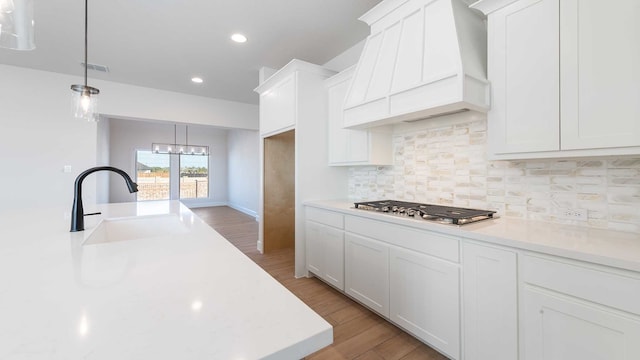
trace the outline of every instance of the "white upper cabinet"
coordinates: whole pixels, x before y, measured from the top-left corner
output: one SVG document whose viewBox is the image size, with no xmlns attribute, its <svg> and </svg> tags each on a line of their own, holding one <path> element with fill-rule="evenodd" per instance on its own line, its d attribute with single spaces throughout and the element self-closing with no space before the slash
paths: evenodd
<svg viewBox="0 0 640 360">
<path fill-rule="evenodd" d="M 592 0 L 588 1 L 568 0 L 481 0 L 471 6 L 488 14 L 488 73 L 492 86 L 492 107 L 488 115 L 489 155 L 495 159 L 505 159 L 640 154 L 640 72 L 637 67 L 640 62 L 640 32 L 635 20 L 640 16 L 640 2 L 633 0 Z"/>
<path fill-rule="evenodd" d="M 356 67 L 352 67 L 324 81 L 328 95 L 328 116 L 329 166 L 376 165 L 392 165 L 392 151 L 391 130 L 389 126 L 382 126 L 367 130 L 352 130 L 343 128 L 343 107 L 349 83 Z"/>
<path fill-rule="evenodd" d="M 371 25 L 371 34 L 368 38 L 349 89 L 344 106 L 344 126 L 351 128 L 365 128 L 402 121 L 416 120 L 452 112 L 471 110 L 486 112 L 489 107 L 488 86 L 486 79 L 486 29 L 481 17 L 474 13 L 460 0 L 384 0 L 359 19 Z"/>
<path fill-rule="evenodd" d="M 501 9 L 490 16 L 489 29 L 489 63 L 488 70 L 492 85 L 492 108 L 489 113 L 488 131 L 490 138 L 490 151 L 497 154 L 559 150 L 559 112 L 560 108 L 559 85 L 559 0 L 523 0 Z"/>
<path fill-rule="evenodd" d="M 291 73 L 286 76 L 267 90 L 260 94 L 260 130 L 261 134 L 272 134 L 289 130 L 295 126 L 296 114 L 295 104 L 296 100 L 296 73 Z"/>
<path fill-rule="evenodd" d="M 317 98 L 301 96 L 309 86 L 310 80 L 313 76 L 324 78 L 334 75 L 335 72 L 310 63 L 294 59 L 255 89 L 260 94 L 260 134 L 264 137 L 274 135 L 295 128 L 301 109 L 306 109 L 310 103 L 322 100 Z M 301 76 L 301 71 L 308 77 Z"/>
<path fill-rule="evenodd" d="M 636 0 L 562 0 L 560 3 L 561 23 L 560 79 L 562 104 L 561 111 L 561 149 L 605 148 L 635 146 L 640 146 L 640 27 L 637 22 L 640 17 L 640 1 Z"/>
</svg>

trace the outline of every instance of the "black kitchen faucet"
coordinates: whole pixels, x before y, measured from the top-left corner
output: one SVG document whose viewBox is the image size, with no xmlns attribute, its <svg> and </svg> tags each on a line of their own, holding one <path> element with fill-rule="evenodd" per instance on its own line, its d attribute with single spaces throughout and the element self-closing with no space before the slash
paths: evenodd
<svg viewBox="0 0 640 360">
<path fill-rule="evenodd" d="M 101 166 L 97 167 L 93 167 L 86 170 L 79 174 L 75 181 L 74 188 L 74 197 L 71 218 L 71 232 L 84 231 L 84 213 L 82 199 L 82 182 L 88 175 L 94 172 L 106 170 L 107 171 L 111 171 L 119 174 L 124 178 L 130 193 L 133 193 L 138 191 L 137 185 L 130 177 L 127 173 L 120 169 L 108 166 Z"/>
</svg>

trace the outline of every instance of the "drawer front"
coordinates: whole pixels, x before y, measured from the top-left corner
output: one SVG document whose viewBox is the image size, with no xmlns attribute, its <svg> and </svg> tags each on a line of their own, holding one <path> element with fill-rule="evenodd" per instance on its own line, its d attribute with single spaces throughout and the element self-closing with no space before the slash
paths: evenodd
<svg viewBox="0 0 640 360">
<path fill-rule="evenodd" d="M 306 207 L 306 220 L 310 220 L 313 221 L 340 229 L 344 229 L 344 216 L 339 213 L 316 208 L 312 207 Z"/>
<path fill-rule="evenodd" d="M 525 255 L 523 261 L 523 278 L 524 282 L 587 300 L 596 303 L 640 315 L 640 274 L 632 274 L 602 267 L 588 267 L 576 262 L 562 262 L 544 257 Z"/>
<path fill-rule="evenodd" d="M 418 230 L 399 225 L 391 224 L 386 222 L 373 220 L 352 216 L 345 216 L 345 230 L 354 233 L 362 235 L 388 243 L 451 261 L 455 262 L 459 262 L 459 251 L 460 241 L 456 238 L 424 230 Z"/>
</svg>

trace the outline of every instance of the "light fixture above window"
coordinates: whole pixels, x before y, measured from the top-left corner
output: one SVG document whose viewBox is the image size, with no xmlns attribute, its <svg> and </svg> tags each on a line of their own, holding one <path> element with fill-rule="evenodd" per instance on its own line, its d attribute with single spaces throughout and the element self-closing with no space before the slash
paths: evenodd
<svg viewBox="0 0 640 360">
<path fill-rule="evenodd" d="M 191 81 L 195 83 L 199 83 L 197 84 L 203 83 L 203 79 L 199 77 L 192 77 Z"/>
<path fill-rule="evenodd" d="M 189 145 L 188 140 L 188 127 L 189 126 L 185 125 L 185 144 L 177 144 L 177 125 L 174 124 L 174 143 L 153 143 L 151 148 L 153 153 L 160 154 L 169 154 L 192 155 L 196 155 L 205 156 L 209 155 L 209 147 L 205 145 Z"/>
<path fill-rule="evenodd" d="M 31 50 L 35 49 L 35 37 L 34 0 L 0 0 L 0 47 L 16 50 Z"/>
<path fill-rule="evenodd" d="M 88 0 L 85 0 L 85 26 L 84 30 L 85 35 L 84 50 L 84 85 L 71 85 L 74 117 L 95 122 L 99 120 L 99 116 L 97 110 L 98 95 L 100 91 L 96 88 L 87 85 L 87 79 L 88 61 L 87 62 L 88 53 Z"/>
</svg>

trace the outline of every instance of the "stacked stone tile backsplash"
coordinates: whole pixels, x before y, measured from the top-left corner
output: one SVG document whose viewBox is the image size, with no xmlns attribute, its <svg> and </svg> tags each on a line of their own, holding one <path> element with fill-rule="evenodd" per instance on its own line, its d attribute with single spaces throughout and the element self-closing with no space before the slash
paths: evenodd
<svg viewBox="0 0 640 360">
<path fill-rule="evenodd" d="M 640 233 L 640 156 L 529 160 L 517 161 L 487 161 L 486 119 L 480 118 L 440 124 L 436 127 L 395 131 L 393 137 L 394 165 L 386 167 L 353 167 L 349 169 L 349 195 L 352 200 L 394 199 L 430 203 L 449 204 L 454 206 L 482 208 L 496 210 L 500 216 L 539 220 L 597 228 L 606 228 Z M 587 220 L 569 220 L 562 216 L 566 209 L 579 209 L 586 213 Z"/>
</svg>

